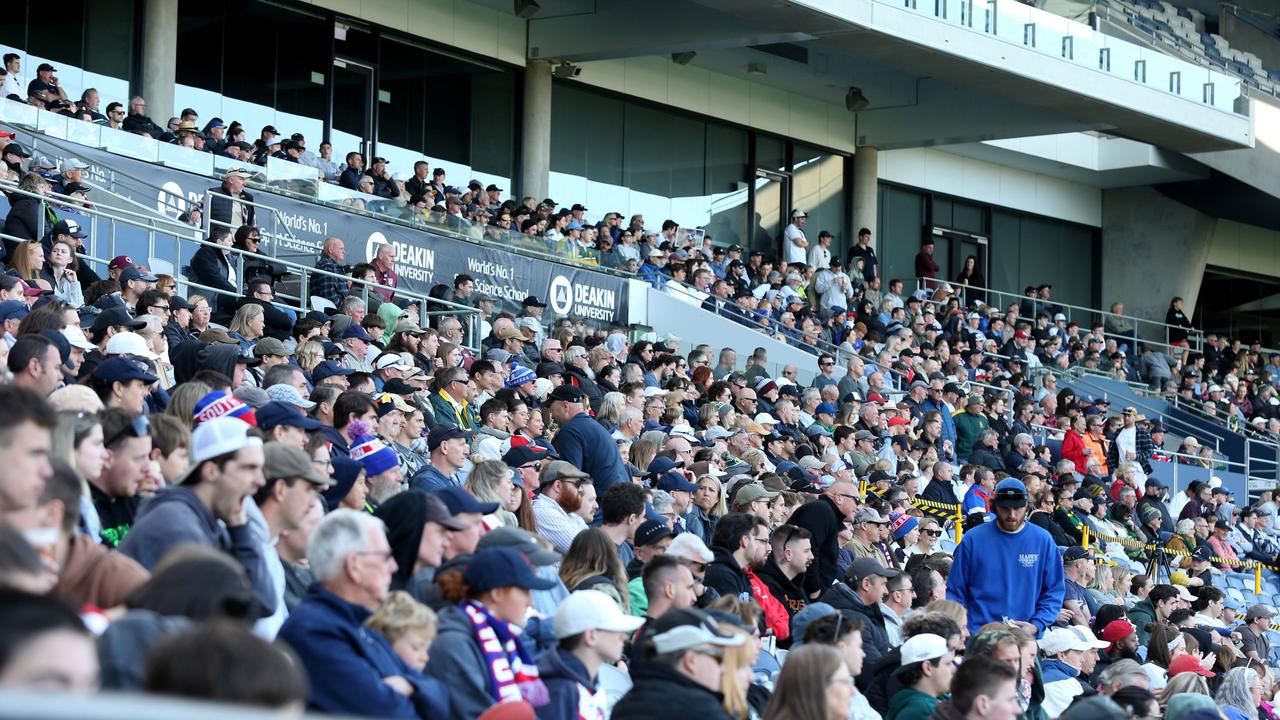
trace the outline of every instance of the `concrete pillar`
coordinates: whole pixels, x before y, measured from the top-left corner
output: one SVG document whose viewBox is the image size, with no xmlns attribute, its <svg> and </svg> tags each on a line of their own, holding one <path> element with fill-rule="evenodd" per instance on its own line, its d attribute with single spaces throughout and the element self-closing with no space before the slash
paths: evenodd
<svg viewBox="0 0 1280 720">
<path fill-rule="evenodd" d="M 521 174 L 517 197 L 532 196 L 538 201 L 549 196 L 550 149 L 552 113 L 552 84 L 551 63 L 541 60 L 528 60 L 525 68 L 521 144 Z"/>
<path fill-rule="evenodd" d="M 143 33 L 143 64 L 142 95 L 147 101 L 147 114 L 158 124 L 164 127 L 169 118 L 175 114 L 174 102 L 176 78 L 176 50 L 178 30 L 178 0 L 146 0 Z"/>
<path fill-rule="evenodd" d="M 857 147 L 854 156 L 853 189 L 853 236 L 850 240 L 850 248 L 856 243 L 858 230 L 864 226 L 872 232 L 870 246 L 879 252 L 878 213 L 878 150 L 872 147 Z"/>
<path fill-rule="evenodd" d="M 1107 310 L 1114 302 L 1124 302 L 1126 315 L 1163 323 L 1171 299 L 1176 296 L 1184 298 L 1184 311 L 1190 318 L 1202 282 L 1217 219 L 1172 199 L 1149 187 L 1130 187 L 1104 190 L 1102 197 L 1102 309 Z M 1141 337 L 1162 342 L 1165 334 L 1152 326 L 1139 325 Z"/>
</svg>

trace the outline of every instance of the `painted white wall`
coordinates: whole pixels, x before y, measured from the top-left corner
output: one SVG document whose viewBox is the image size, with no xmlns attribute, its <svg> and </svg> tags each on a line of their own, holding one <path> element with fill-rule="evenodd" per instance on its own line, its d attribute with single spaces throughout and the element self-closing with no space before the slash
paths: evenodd
<svg viewBox="0 0 1280 720">
<path fill-rule="evenodd" d="M 930 148 L 902 149 L 878 152 L 879 179 L 1036 214 L 1097 227 L 1102 225 L 1102 197 L 1100 189 L 1064 180 L 961 156 Z"/>
</svg>

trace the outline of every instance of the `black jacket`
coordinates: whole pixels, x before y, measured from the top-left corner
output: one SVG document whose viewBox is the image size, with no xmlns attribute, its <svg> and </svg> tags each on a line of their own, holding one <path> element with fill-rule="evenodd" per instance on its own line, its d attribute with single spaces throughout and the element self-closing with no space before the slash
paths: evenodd
<svg viewBox="0 0 1280 720">
<path fill-rule="evenodd" d="M 778 565 L 771 556 L 768 561 L 755 572 L 757 578 L 767 587 L 770 592 L 787 610 L 790 616 L 794 617 L 796 613 L 807 605 L 807 596 L 803 588 L 805 577 L 804 572 L 793 579 L 788 579 Z"/>
<path fill-rule="evenodd" d="M 795 511 L 790 520 L 791 524 L 804 528 L 812 534 L 812 545 L 815 557 L 805 576 L 804 589 L 809 595 L 826 590 L 837 578 L 837 558 L 839 550 L 839 534 L 843 526 L 843 515 L 831 500 L 825 496 L 816 501 L 804 504 Z"/>
<path fill-rule="evenodd" d="M 1060 547 L 1067 547 L 1073 544 L 1051 513 L 1037 511 L 1029 514 L 1028 519 L 1031 523 L 1035 524 L 1050 533 L 1056 545 Z"/>
<path fill-rule="evenodd" d="M 745 600 L 749 600 L 753 597 L 749 578 L 733 556 L 725 547 L 712 547 L 714 558 L 711 564 L 706 569 L 704 584 L 708 587 L 714 589 L 722 596 L 733 596 Z"/>
<path fill-rule="evenodd" d="M 871 671 L 882 656 L 890 651 L 889 641 L 883 617 L 878 605 L 867 605 L 845 582 L 838 582 L 832 586 L 821 596 L 820 601 L 828 604 L 839 611 L 845 612 L 847 617 L 859 619 L 863 622 L 862 637 L 865 656 L 862 673 L 856 678 L 859 689 L 866 693 L 871 677 Z"/>
<path fill-rule="evenodd" d="M 894 648 L 885 654 L 871 667 L 866 696 L 870 706 L 883 716 L 887 716 L 890 700 L 902 687 L 897 677 L 896 672 L 901 665 L 901 654 L 899 648 Z"/>
<path fill-rule="evenodd" d="M 971 453 L 969 460 L 970 464 L 977 465 L 989 468 L 994 472 L 1004 472 L 1005 468 L 1004 463 L 997 451 L 984 447 L 977 447 Z"/>
<path fill-rule="evenodd" d="M 931 479 L 919 496 L 923 499 L 933 502 L 951 505 L 958 505 L 951 483 L 937 479 Z"/>
<path fill-rule="evenodd" d="M 655 662 L 645 662 L 632 669 L 633 688 L 620 699 L 613 709 L 612 720 L 650 720 L 659 715 L 665 720 L 731 720 L 723 708 L 723 696 L 719 693 L 708 689 L 685 676 L 666 664 Z"/>
<path fill-rule="evenodd" d="M 244 206 L 246 210 L 246 216 L 243 223 L 237 217 L 234 221 L 231 217 L 232 201 L 229 191 L 224 184 L 210 189 L 213 194 L 210 201 L 211 205 L 207 211 L 211 220 L 229 225 L 233 235 L 236 228 L 243 224 L 254 225 L 255 221 L 255 208 L 251 205 Z M 247 202 L 253 202 L 253 196 L 246 190 L 242 190 L 238 199 Z"/>
<path fill-rule="evenodd" d="M 219 248 L 208 245 L 202 245 L 191 258 L 189 277 L 195 283 L 215 288 L 236 295 L 240 294 L 238 288 L 229 281 L 230 266 L 227 258 Z M 231 295 L 216 294 L 211 300 L 216 313 L 225 318 L 232 314 L 236 298 Z"/>
<path fill-rule="evenodd" d="M 29 240 L 39 239 L 40 201 L 32 197 L 15 195 L 11 197 L 10 209 L 4 225 L 4 233 L 18 238 Z M 12 249 L 16 247 L 17 243 L 11 240 L 4 240 L 5 260 L 12 255 Z"/>
</svg>

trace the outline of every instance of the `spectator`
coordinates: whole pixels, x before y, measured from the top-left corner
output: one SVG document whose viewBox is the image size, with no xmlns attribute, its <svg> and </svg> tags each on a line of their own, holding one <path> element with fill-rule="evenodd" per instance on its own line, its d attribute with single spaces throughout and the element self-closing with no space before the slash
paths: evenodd
<svg viewBox="0 0 1280 720">
<path fill-rule="evenodd" d="M 77 695 L 91 695 L 99 688 L 99 664 L 93 638 L 75 611 L 59 600 L 10 589 L 0 589 L 0 655 L 0 688 L 46 693 L 53 692 Z"/>
<path fill-rule="evenodd" d="M 826 590 L 837 578 L 837 558 L 840 548 L 839 535 L 858 507 L 858 498 L 855 485 L 851 482 L 837 481 L 828 487 L 817 500 L 800 506 L 790 518 L 790 523 L 810 531 L 815 558 L 810 570 L 806 573 L 804 589 L 811 597 Z"/>
<path fill-rule="evenodd" d="M 430 463 L 408 481 L 411 487 L 434 492 L 450 487 L 460 487 L 461 483 L 457 478 L 457 473 L 465 464 L 469 455 L 468 441 L 475 435 L 472 431 L 449 425 L 437 425 L 430 429 L 428 436 L 428 448 L 430 455 Z"/>
<path fill-rule="evenodd" d="M 128 116 L 121 122 L 121 129 L 127 132 L 142 135 L 163 142 L 169 142 L 174 138 L 173 134 L 157 125 L 153 120 L 146 115 L 146 100 L 140 96 L 133 96 L 129 102 Z"/>
<path fill-rule="evenodd" d="M 900 669 L 896 673 L 903 686 L 891 699 L 886 720 L 929 720 L 938 706 L 938 696 L 950 693 L 955 672 L 954 651 L 949 648 L 946 639 L 936 635 L 925 633 L 911 637 L 902 645 Z"/>
<path fill-rule="evenodd" d="M 741 635 L 732 635 L 720 629 L 715 619 L 699 610 L 685 609 L 666 612 L 649 626 L 645 643 L 651 647 L 651 659 L 638 666 L 632 673 L 634 685 L 614 708 L 612 716 L 615 720 L 630 720 L 653 717 L 654 708 L 664 707 L 663 714 L 671 720 L 729 720 L 722 706 L 718 691 L 723 670 L 718 660 L 726 647 L 738 646 L 747 639 Z"/>
<path fill-rule="evenodd" d="M 564 461 L 550 461 L 544 466 L 537 478 L 537 493 L 532 504 L 539 535 L 550 543 L 553 549 L 563 554 L 567 552 L 574 538 L 587 528 L 587 524 L 577 513 L 583 504 L 583 490 L 590 480 L 590 476 Z M 509 463 L 524 460 L 519 467 L 532 463 L 536 466 L 545 455 L 527 446 L 515 446 L 503 457 Z"/>
<path fill-rule="evenodd" d="M 336 308 L 340 306 L 349 288 L 348 283 L 337 276 L 345 276 L 348 272 L 347 266 L 343 264 L 345 259 L 345 245 L 342 239 L 335 237 L 327 237 L 324 242 L 321 254 L 315 265 L 316 269 L 330 274 L 314 276 L 311 285 L 311 294 L 329 301 Z"/>
<path fill-rule="evenodd" d="M 306 681 L 295 657 L 284 647 L 271 645 L 235 622 L 215 621 L 163 637 L 148 653 L 145 688 L 148 692 L 202 700 L 291 711 L 301 709 L 306 698 Z"/>
<path fill-rule="evenodd" d="M 439 614 L 440 633 L 433 646 L 426 672 L 449 686 L 452 717 L 458 720 L 472 718 L 494 703 L 514 702 L 526 697 L 545 705 L 547 691 L 540 678 L 533 656 L 516 628 L 525 621 L 531 602 L 530 590 L 551 590 L 555 582 L 536 577 L 524 556 L 512 548 L 489 548 L 478 553 L 468 562 L 463 572 L 447 574 L 437 579 L 442 598 L 449 604 Z"/>
<path fill-rule="evenodd" d="M 87 477 L 90 495 L 98 518 L 102 542 L 109 547 L 118 548 L 133 526 L 141 501 L 139 490 L 147 476 L 151 442 L 146 417 L 116 407 L 101 414 L 102 446 L 107 452 L 107 460 L 101 464 L 101 474 L 95 477 Z"/>
<path fill-rule="evenodd" d="M 222 184 L 208 190 L 212 194 L 208 210 L 210 223 L 215 227 L 220 227 L 232 230 L 246 225 L 255 226 L 255 210 L 253 196 L 245 190 L 245 183 L 251 176 L 246 170 L 236 168 L 226 172 Z"/>
<path fill-rule="evenodd" d="M 875 560 L 867 558 L 855 559 L 845 573 L 842 582 L 835 583 L 819 598 L 819 602 L 824 603 L 860 621 L 863 625 L 862 636 L 865 661 L 862 675 L 858 675 L 860 688 L 865 688 L 870 676 L 870 672 L 882 656 L 890 650 L 888 636 L 880 606 L 886 597 L 888 580 L 901 574 L 896 570 L 884 567 Z"/>
<path fill-rule="evenodd" d="M 558 647 L 544 654 L 538 662 L 538 671 L 548 689 L 549 702 L 537 708 L 538 720 L 577 720 L 580 716 L 606 715 L 607 703 L 603 690 L 598 686 L 598 674 L 601 666 L 617 664 L 621 659 L 626 635 L 636 630 L 644 621 L 639 618 L 624 615 L 607 595 L 593 590 L 582 590 L 571 594 L 560 606 L 555 616 L 554 629 Z"/>
<path fill-rule="evenodd" d="M 916 277 L 932 280 L 936 279 L 937 275 L 941 268 L 933 257 L 933 253 L 935 245 L 932 237 L 926 237 L 922 244 L 921 250 L 915 257 L 914 265 Z"/>
<path fill-rule="evenodd" d="M 1040 527 L 1026 524 L 1027 490 L 1021 481 L 1008 478 L 997 484 L 994 500 L 996 520 L 969 531 L 955 553 L 955 559 L 947 579 L 947 597 L 960 603 L 968 609 L 968 628 L 972 634 L 987 623 L 1007 619 L 1017 622 L 1035 636 L 1055 622 L 1063 601 L 1064 579 L 1057 549 L 1050 535 Z"/>
<path fill-rule="evenodd" d="M 586 397 L 582 390 L 569 385 L 561 385 L 553 390 L 548 397 L 553 420 L 560 426 L 553 443 L 561 458 L 590 475 L 593 480 L 598 497 L 603 498 L 610 486 L 616 483 L 629 483 L 630 479 L 608 431 L 586 414 L 583 405 Z"/>
<path fill-rule="evenodd" d="M 839 651 L 829 645 L 815 644 L 800 648 L 789 655 L 777 682 L 764 715 L 765 720 L 845 720 L 853 716 L 854 700 L 856 694 L 850 669 Z"/>
</svg>

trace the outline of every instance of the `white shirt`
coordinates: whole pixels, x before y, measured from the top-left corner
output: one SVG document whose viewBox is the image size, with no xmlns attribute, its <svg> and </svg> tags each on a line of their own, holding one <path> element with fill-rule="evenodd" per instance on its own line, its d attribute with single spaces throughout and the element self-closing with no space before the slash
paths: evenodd
<svg viewBox="0 0 1280 720">
<path fill-rule="evenodd" d="M 26 97 L 26 91 L 19 78 L 14 74 L 8 74 L 5 79 L 2 91 L 0 91 L 0 98 L 7 98 L 11 95 L 15 95 L 25 101 Z"/>
<path fill-rule="evenodd" d="M 788 263 L 802 263 L 806 262 L 808 248 L 801 245 L 797 245 L 795 241 L 798 239 L 802 241 L 806 240 L 803 230 L 793 222 L 786 227 L 784 231 L 785 247 L 786 258 Z"/>
</svg>

